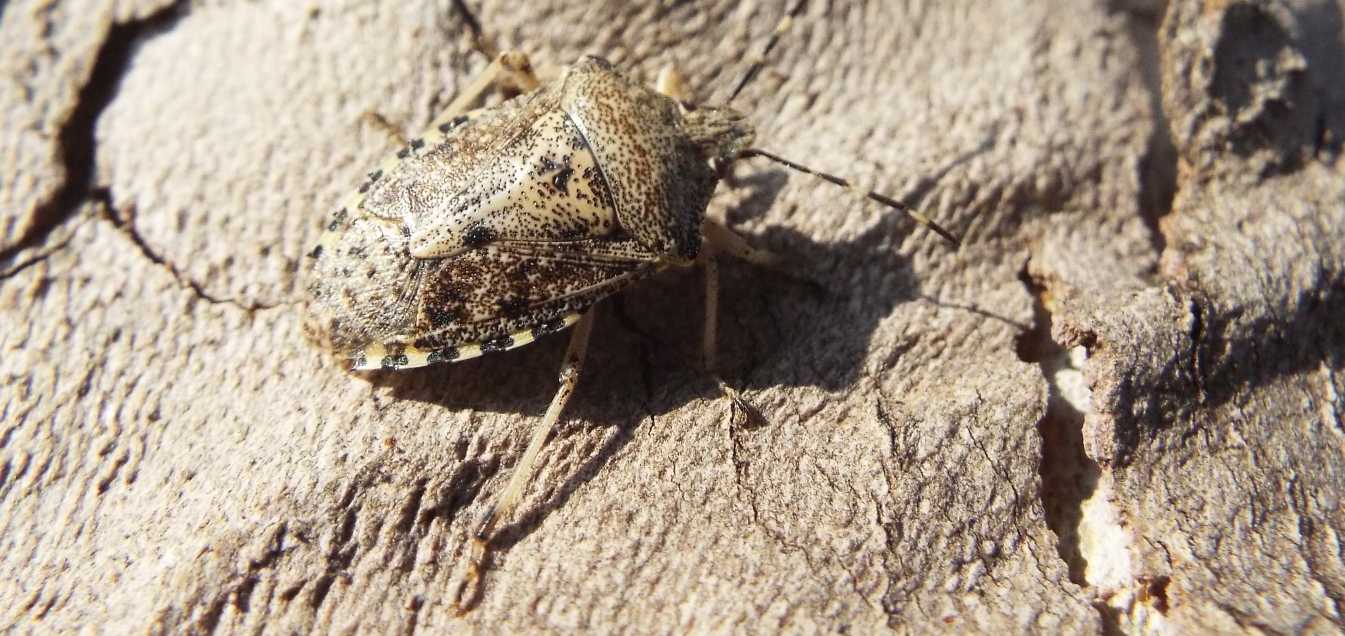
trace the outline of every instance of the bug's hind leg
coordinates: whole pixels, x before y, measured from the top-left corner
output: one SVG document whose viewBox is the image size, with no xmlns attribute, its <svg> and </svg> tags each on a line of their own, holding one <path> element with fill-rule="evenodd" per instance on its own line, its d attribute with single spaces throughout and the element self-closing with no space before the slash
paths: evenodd
<svg viewBox="0 0 1345 636">
<path fill-rule="evenodd" d="M 531 478 L 540 449 L 558 421 L 565 407 L 576 388 L 585 358 L 593 321 L 594 312 L 590 310 L 576 323 L 558 376 L 559 387 L 542 420 L 534 429 L 527 448 L 515 468 L 508 483 L 496 502 L 488 511 L 482 523 L 474 535 L 475 539 L 481 542 L 487 541 L 499 520 L 508 518 L 521 499 L 523 492 Z"/>
<path fill-rule="evenodd" d="M 540 451 L 550 433 L 559 420 L 566 405 L 576 388 L 585 358 L 595 312 L 591 309 L 575 324 L 559 374 L 559 387 L 543 418 L 535 427 L 526 450 L 516 465 L 504 490 L 488 509 L 481 523 L 472 535 L 473 553 L 466 579 L 459 593 L 459 608 L 465 611 L 462 593 L 470 588 L 475 591 L 479 584 L 491 537 L 500 520 L 507 520 L 517 506 L 526 487 L 531 480 Z"/>
</svg>

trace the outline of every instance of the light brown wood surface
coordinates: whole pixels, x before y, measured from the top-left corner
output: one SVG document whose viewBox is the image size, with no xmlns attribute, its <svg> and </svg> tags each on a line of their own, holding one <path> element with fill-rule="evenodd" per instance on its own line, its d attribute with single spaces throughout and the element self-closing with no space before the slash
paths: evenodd
<svg viewBox="0 0 1345 636">
<path fill-rule="evenodd" d="M 734 104 L 751 114 L 762 147 L 911 201 L 965 238 L 957 251 L 897 215 L 766 163 L 740 166 L 710 209 L 759 245 L 785 254 L 822 289 L 736 262 L 724 265 L 721 365 L 768 422 L 735 429 L 710 379 L 693 367 L 700 327 L 700 279 L 675 273 L 631 291 L 599 314 L 585 377 L 470 614 L 456 618 L 451 594 L 463 574 L 466 530 L 502 486 L 553 389 L 564 336 L 485 359 L 395 374 L 352 375 L 308 346 L 299 333 L 297 273 L 329 210 L 392 145 L 360 116 L 373 110 L 415 132 L 485 65 L 452 2 L 144 2 L 12 0 L 0 14 L 0 418 L 0 627 L 17 631 L 356 632 L 909 632 L 1332 631 L 1342 628 L 1345 368 L 1345 33 L 1341 2 L 813 2 L 778 46 L 768 69 Z M 467 2 L 489 37 L 534 56 L 544 74 L 584 53 L 600 53 L 645 82 L 673 62 L 701 100 L 722 99 L 783 12 L 781 2 Z"/>
</svg>

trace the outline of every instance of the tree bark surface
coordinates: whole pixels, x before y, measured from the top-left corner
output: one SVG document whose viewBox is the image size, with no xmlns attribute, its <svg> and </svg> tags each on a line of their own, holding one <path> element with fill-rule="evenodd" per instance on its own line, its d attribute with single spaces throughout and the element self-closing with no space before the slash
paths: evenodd
<svg viewBox="0 0 1345 636">
<path fill-rule="evenodd" d="M 697 369 L 703 287 L 694 272 L 670 272 L 601 305 L 583 379 L 517 515 L 504 526 L 477 605 L 459 617 L 452 599 L 466 568 L 468 530 L 503 486 L 553 391 L 565 336 L 478 360 L 394 373 L 353 374 L 307 344 L 300 331 L 300 272 L 329 212 L 395 144 L 361 116 L 374 111 L 415 136 L 488 62 L 472 48 L 474 22 L 495 45 L 527 51 L 545 77 L 584 53 L 600 54 L 645 83 L 673 63 L 702 102 L 722 102 L 786 10 L 782 2 L 363 2 L 15 1 L 0 6 L 0 157 L 0 626 L 20 631 L 689 632 L 1330 632 L 1344 628 L 1345 356 L 1345 2 L 812 2 L 780 39 L 760 77 L 734 102 L 756 127 L 758 146 L 908 201 L 964 238 L 957 250 L 898 214 L 768 163 L 740 164 L 709 208 L 757 245 L 787 256 L 793 276 L 725 261 L 720 333 L 722 371 L 764 416 L 759 426 L 735 425 L 711 378 Z"/>
</svg>

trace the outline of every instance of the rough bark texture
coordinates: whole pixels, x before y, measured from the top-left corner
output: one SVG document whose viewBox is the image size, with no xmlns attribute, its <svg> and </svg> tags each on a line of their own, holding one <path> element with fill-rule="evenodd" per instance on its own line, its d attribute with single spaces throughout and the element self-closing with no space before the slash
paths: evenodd
<svg viewBox="0 0 1345 636">
<path fill-rule="evenodd" d="M 788 255 L 822 288 L 729 262 L 721 337 L 725 370 L 767 419 L 758 428 L 733 427 L 712 383 L 686 362 L 698 349 L 700 286 L 694 275 L 671 275 L 629 292 L 600 315 L 586 377 L 519 515 L 504 530 L 478 606 L 455 617 L 451 594 L 463 575 L 466 528 L 500 489 L 550 395 L 564 337 L 485 359 L 397 374 L 352 375 L 306 345 L 298 330 L 296 274 L 327 210 L 392 143 L 360 117 L 369 110 L 418 130 L 485 64 L 455 3 L 13 1 L 2 6 L 0 250 L 0 626 L 21 630 L 214 631 L 855 631 L 1332 631 L 1342 628 L 1345 373 L 1345 34 L 1342 2 L 813 2 L 736 105 L 752 113 L 762 146 L 911 200 L 966 238 L 955 252 L 906 220 L 765 164 L 742 166 L 711 208 L 758 244 Z M 519 3 L 466 1 L 487 36 L 551 64 L 598 52 L 645 80 L 675 62 L 705 100 L 721 99 L 783 12 L 780 3 Z"/>
</svg>

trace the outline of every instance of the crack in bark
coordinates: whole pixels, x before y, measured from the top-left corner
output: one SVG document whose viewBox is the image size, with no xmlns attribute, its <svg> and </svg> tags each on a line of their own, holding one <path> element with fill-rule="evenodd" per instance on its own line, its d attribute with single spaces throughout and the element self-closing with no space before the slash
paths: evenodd
<svg viewBox="0 0 1345 636">
<path fill-rule="evenodd" d="M 41 245 L 53 231 L 73 218 L 85 203 L 101 204 L 105 216 L 128 236 L 146 258 L 169 271 L 178 282 L 201 299 L 212 304 L 228 304 L 249 312 L 295 304 L 291 301 L 274 303 L 245 302 L 216 296 L 206 291 L 201 284 L 185 276 L 176 265 L 150 248 L 129 219 L 118 215 L 107 187 L 94 185 L 97 152 L 96 127 L 98 119 L 114 98 L 138 46 L 147 38 L 167 30 L 187 13 L 188 1 L 179 0 L 144 17 L 114 24 L 105 35 L 88 77 L 79 91 L 75 106 L 56 134 L 65 174 L 64 183 L 52 197 L 34 210 L 34 221 L 27 232 L 13 245 L 0 252 L 0 264 L 10 265 L 0 275 L 0 280 L 8 279 L 68 246 L 71 236 L 51 248 L 27 260 L 17 263 L 12 262 L 25 250 Z"/>
<path fill-rule="evenodd" d="M 56 244 L 46 249 L 41 251 L 32 257 L 13 265 L 8 269 L 0 273 L 0 281 L 11 279 L 30 267 L 47 260 L 51 257 L 68 247 L 73 240 L 75 231 L 71 231 L 67 236 L 63 238 Z M 18 253 L 14 253 L 12 257 L 17 258 Z"/>
<path fill-rule="evenodd" d="M 193 633 L 214 633 L 218 628 L 227 607 L 232 605 L 239 614 L 246 614 L 251 611 L 251 600 L 257 586 L 262 581 L 262 572 L 276 567 L 281 558 L 296 548 L 284 546 L 289 530 L 287 522 L 280 521 L 265 540 L 266 550 L 258 558 L 250 559 L 241 571 L 235 570 L 229 577 L 206 602 L 203 594 L 188 606 L 203 607 L 200 616 L 189 622 L 189 631 Z M 281 600 L 289 601 L 282 591 Z"/>
<path fill-rule="evenodd" d="M 415 633 L 419 619 L 421 611 L 425 603 L 425 597 L 420 594 L 414 594 L 409 599 L 405 607 L 409 613 L 405 624 L 404 633 L 409 635 Z"/>
<path fill-rule="evenodd" d="M 318 576 L 307 599 L 307 604 L 314 613 L 321 607 L 338 577 L 349 580 L 351 576 L 348 571 L 360 549 L 359 540 L 354 536 L 363 504 L 354 500 L 366 491 L 374 479 L 374 471 L 366 467 L 349 482 L 335 510 L 332 519 L 335 533 L 328 548 L 320 557 L 323 562 L 322 574 Z"/>
<path fill-rule="evenodd" d="M 250 312 L 294 303 L 252 303 L 214 296 L 199 283 L 186 277 L 173 263 L 151 249 L 129 219 L 118 216 L 107 187 L 94 185 L 97 150 L 95 131 L 98 119 L 114 98 L 138 46 L 147 38 L 167 30 L 187 13 L 188 2 L 179 0 L 145 17 L 114 24 L 105 35 L 88 77 L 79 91 L 75 106 L 56 134 L 66 178 L 58 191 L 34 210 L 34 221 L 27 232 L 13 245 L 0 252 L 0 262 L 9 266 L 0 275 L 0 280 L 7 279 L 44 260 L 70 244 L 70 237 L 33 258 L 14 264 L 14 260 L 24 251 L 42 244 L 53 231 L 67 222 L 87 203 L 101 204 L 105 216 L 117 227 L 122 230 L 149 260 L 169 271 L 177 281 L 201 299 L 212 304 L 229 304 Z"/>
<path fill-rule="evenodd" d="M 992 470 L 1009 488 L 1013 495 L 1013 508 L 1015 512 L 1020 512 L 1027 505 L 1016 486 L 1011 475 L 1000 462 L 996 462 L 982 441 L 974 435 L 973 428 L 968 426 L 965 430 L 974 447 L 979 450 Z M 985 402 L 978 390 L 976 394 L 977 399 L 976 406 L 972 409 L 971 416 L 972 421 L 979 421 L 979 406 Z M 1017 528 L 1021 536 L 1022 527 Z"/>
<path fill-rule="evenodd" d="M 102 216 L 125 235 L 146 259 L 166 270 L 182 287 L 191 291 L 196 297 L 213 305 L 231 305 L 249 313 L 285 306 L 293 306 L 297 301 L 282 301 L 273 303 L 249 302 L 231 298 L 217 296 L 207 291 L 203 285 L 189 277 L 169 259 L 153 249 L 134 226 L 135 206 L 129 206 L 123 214 L 113 204 L 109 191 L 105 188 L 98 188 L 89 195 L 101 203 Z"/>
<path fill-rule="evenodd" d="M 65 174 L 64 182 L 51 198 L 38 204 L 32 214 L 33 221 L 28 230 L 16 243 L 0 252 L 0 263 L 8 264 L 23 250 L 40 245 L 52 231 L 76 215 L 81 205 L 93 198 L 97 145 L 95 130 L 97 120 L 116 95 L 119 85 L 129 66 L 137 45 L 151 35 L 165 31 L 185 14 L 188 2 L 180 0 L 144 17 L 113 24 L 105 35 L 86 80 L 80 88 L 73 108 L 57 132 L 59 151 Z"/>
</svg>

